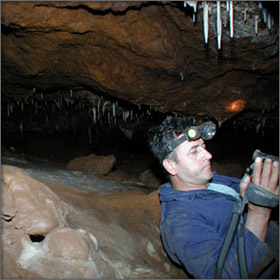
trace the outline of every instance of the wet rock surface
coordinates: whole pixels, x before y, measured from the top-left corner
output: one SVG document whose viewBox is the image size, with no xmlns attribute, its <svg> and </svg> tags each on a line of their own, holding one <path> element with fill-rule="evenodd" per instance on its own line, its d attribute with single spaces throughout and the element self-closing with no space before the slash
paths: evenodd
<svg viewBox="0 0 280 280">
<path fill-rule="evenodd" d="M 2 165 L 3 183 L 3 199 L 5 203 L 2 209 L 2 214 L 3 273 L 4 278 L 15 277 L 13 278 L 36 276 L 44 278 L 167 278 L 184 278 L 184 273 L 172 265 L 163 251 L 160 241 L 158 227 L 160 210 L 157 191 L 143 191 L 135 186 L 119 186 L 118 192 L 111 190 L 106 194 L 96 188 L 95 184 L 102 184 L 102 181 L 95 180 L 91 177 L 91 190 L 72 186 L 67 186 L 57 182 L 43 179 L 38 177 L 30 176 L 21 169 L 13 166 Z M 116 183 L 107 181 L 107 188 Z M 33 174 L 37 172 L 33 169 Z M 19 188 L 21 193 L 19 198 Z"/>
</svg>

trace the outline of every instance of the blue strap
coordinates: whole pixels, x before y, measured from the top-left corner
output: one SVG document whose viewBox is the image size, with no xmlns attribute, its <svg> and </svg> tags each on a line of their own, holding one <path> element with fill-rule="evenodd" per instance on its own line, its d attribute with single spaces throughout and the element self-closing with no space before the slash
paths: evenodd
<svg viewBox="0 0 280 280">
<path fill-rule="evenodd" d="M 209 187 L 206 189 L 216 191 L 227 195 L 231 195 L 233 197 L 238 200 L 241 200 L 239 193 L 238 193 L 232 188 L 222 184 L 212 183 L 210 183 Z"/>
</svg>

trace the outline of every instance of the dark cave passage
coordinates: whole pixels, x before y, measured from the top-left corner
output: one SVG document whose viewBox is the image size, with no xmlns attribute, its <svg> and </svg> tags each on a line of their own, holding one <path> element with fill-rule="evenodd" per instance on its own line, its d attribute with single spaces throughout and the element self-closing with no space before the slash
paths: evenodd
<svg viewBox="0 0 280 280">
<path fill-rule="evenodd" d="M 18 153 L 30 161 L 42 159 L 50 162 L 65 165 L 75 157 L 85 156 L 93 153 L 102 156 L 113 154 L 116 158 L 115 170 L 121 170 L 129 174 L 138 175 L 146 169 L 152 169 L 158 178 L 165 180 L 158 162 L 153 156 L 148 147 L 147 137 L 148 131 L 151 126 L 160 122 L 169 114 L 174 115 L 174 113 L 159 113 L 145 106 L 141 107 L 119 100 L 107 99 L 102 96 L 95 95 L 91 102 L 81 99 L 81 94 L 70 92 L 65 95 L 60 94 L 55 99 L 53 95 L 45 95 L 41 94 L 36 98 L 31 98 L 18 101 L 2 100 L 2 138 L 3 156 L 7 151 Z M 222 124 L 213 140 L 206 143 L 209 150 L 213 155 L 213 162 L 237 162 L 244 167 L 250 164 L 252 155 L 255 149 L 259 149 L 266 153 L 278 155 L 279 151 L 278 119 L 262 117 L 262 112 L 247 111 L 232 118 Z M 273 116 L 277 115 L 272 112 Z"/>
</svg>

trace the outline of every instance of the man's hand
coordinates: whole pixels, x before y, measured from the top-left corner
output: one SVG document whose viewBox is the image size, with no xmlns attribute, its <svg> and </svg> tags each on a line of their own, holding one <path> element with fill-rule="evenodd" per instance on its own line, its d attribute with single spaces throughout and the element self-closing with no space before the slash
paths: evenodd
<svg viewBox="0 0 280 280">
<path fill-rule="evenodd" d="M 255 161 L 254 166 L 253 173 L 251 178 L 247 175 L 243 178 L 240 184 L 240 195 L 243 197 L 250 181 L 251 181 L 260 187 L 270 192 L 279 195 L 279 188 L 278 184 L 279 178 L 279 162 L 272 162 L 271 159 L 266 159 L 263 164 L 263 158 L 257 157 Z M 256 235 L 264 242 L 266 237 L 267 231 L 267 227 L 271 213 L 271 209 L 265 207 L 259 206 L 249 203 L 248 213 L 246 221 L 246 227 L 250 230 Z"/>
<path fill-rule="evenodd" d="M 266 159 L 263 163 L 262 159 L 258 157 L 255 161 L 254 168 L 252 176 L 252 182 L 264 189 L 270 192 L 278 195 L 279 193 L 279 188 L 278 184 L 279 176 L 279 162 L 274 161 L 273 163 L 271 159 Z M 270 216 L 270 214 L 271 210 L 267 208 L 254 205 L 250 203 L 249 208 L 260 214 L 264 214 L 269 213 Z M 263 169 L 262 170 L 262 166 L 263 164 Z"/>
</svg>

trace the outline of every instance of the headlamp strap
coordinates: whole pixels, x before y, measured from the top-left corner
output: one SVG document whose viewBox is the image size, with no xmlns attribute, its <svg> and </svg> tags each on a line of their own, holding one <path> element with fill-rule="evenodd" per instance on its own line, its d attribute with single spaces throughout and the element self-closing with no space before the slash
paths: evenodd
<svg viewBox="0 0 280 280">
<path fill-rule="evenodd" d="M 174 141 L 167 146 L 166 149 L 167 154 L 171 153 L 175 148 L 185 141 L 189 139 L 187 135 L 188 134 L 185 134 L 177 140 Z"/>
</svg>

